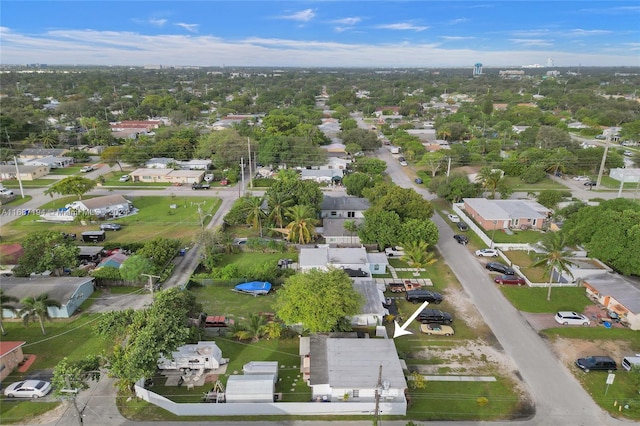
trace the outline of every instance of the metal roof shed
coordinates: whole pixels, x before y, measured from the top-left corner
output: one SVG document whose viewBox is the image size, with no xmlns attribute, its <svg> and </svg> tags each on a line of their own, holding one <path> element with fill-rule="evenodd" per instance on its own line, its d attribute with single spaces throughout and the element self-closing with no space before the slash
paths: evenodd
<svg viewBox="0 0 640 426">
<path fill-rule="evenodd" d="M 246 375 L 273 375 L 274 383 L 277 382 L 278 374 L 278 361 L 251 361 L 243 366 L 243 373 Z"/>
<path fill-rule="evenodd" d="M 229 377 L 226 387 L 225 398 L 227 403 L 267 403 L 274 402 L 274 388 L 275 390 L 274 378 L 272 374 L 265 374 L 261 375 L 233 375 Z"/>
</svg>

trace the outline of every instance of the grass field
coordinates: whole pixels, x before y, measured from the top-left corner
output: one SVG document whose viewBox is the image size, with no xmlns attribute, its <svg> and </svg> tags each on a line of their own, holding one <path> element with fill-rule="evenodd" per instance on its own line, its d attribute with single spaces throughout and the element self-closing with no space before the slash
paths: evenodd
<svg viewBox="0 0 640 426">
<path fill-rule="evenodd" d="M 566 287 L 552 288 L 551 297 L 550 301 L 546 300 L 548 288 L 544 287 L 533 287 L 535 288 L 512 286 L 499 286 L 502 292 L 505 296 L 513 305 L 517 309 L 525 312 L 536 313 L 554 313 L 558 311 L 568 311 L 583 312 L 586 306 L 593 304 L 587 296 L 583 287 Z"/>
<path fill-rule="evenodd" d="M 113 221 L 122 225 L 122 230 L 114 232 L 108 232 L 106 241 L 145 241 L 161 236 L 173 236 L 187 242 L 191 241 L 202 229 L 198 207 L 202 209 L 203 214 L 202 218 L 205 226 L 220 206 L 220 199 L 211 197 L 184 197 L 172 196 L 166 197 L 144 196 L 139 197 L 131 197 L 134 207 L 138 209 L 138 213 L 133 215 L 121 218 Z M 39 215 L 28 215 L 3 226 L 0 234 L 5 242 L 21 241 L 29 232 L 45 230 L 54 230 L 63 232 L 80 234 L 85 231 L 98 229 L 98 223 L 83 225 L 79 223 L 46 223 L 38 221 Z M 46 204 L 40 209 L 58 209 L 75 200 L 75 197 L 66 197 Z"/>
</svg>

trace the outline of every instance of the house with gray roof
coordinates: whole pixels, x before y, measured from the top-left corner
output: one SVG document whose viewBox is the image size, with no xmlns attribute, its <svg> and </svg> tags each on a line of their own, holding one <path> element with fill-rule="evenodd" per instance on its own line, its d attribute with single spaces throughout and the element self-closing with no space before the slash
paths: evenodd
<svg viewBox="0 0 640 426">
<path fill-rule="evenodd" d="M 366 198 L 362 198 L 346 196 L 335 196 L 325 195 L 321 204 L 321 217 L 334 219 L 338 218 L 353 219 L 359 219 L 364 218 L 364 212 L 370 208 L 370 203 Z"/>
<path fill-rule="evenodd" d="M 383 305 L 385 298 L 382 290 L 378 288 L 375 281 L 370 278 L 352 278 L 352 286 L 362 297 L 364 303 L 359 314 L 349 317 L 350 321 L 353 326 L 372 326 L 381 325 L 385 316 L 390 313 Z"/>
<path fill-rule="evenodd" d="M 67 208 L 81 212 L 89 212 L 99 217 L 116 217 L 129 215 L 133 210 L 133 203 L 119 194 L 114 194 L 110 195 L 75 201 L 67 205 Z"/>
<path fill-rule="evenodd" d="M 354 222 L 357 226 L 361 226 L 364 221 L 360 218 L 356 219 L 351 219 L 341 218 L 335 219 L 325 218 L 323 221 L 323 225 L 319 232 L 324 238 L 326 243 L 332 245 L 353 245 L 360 246 L 360 240 L 357 232 L 349 232 L 344 228 L 345 221 L 350 220 Z"/>
<path fill-rule="evenodd" d="M 315 269 L 326 271 L 330 268 L 347 269 L 358 271 L 359 270 L 363 271 L 369 274 L 382 274 L 386 273 L 386 267 L 388 264 L 388 260 L 384 254 L 376 253 L 367 253 L 365 247 L 349 248 L 338 248 L 326 246 L 315 248 L 301 248 L 299 256 L 299 269 L 304 272 Z"/>
<path fill-rule="evenodd" d="M 376 392 L 379 392 L 380 400 L 385 402 L 385 415 L 406 415 L 405 391 L 407 386 L 402 366 L 393 339 L 367 339 L 334 337 L 330 335 L 314 335 L 300 338 L 301 371 L 312 390 L 312 400 L 339 403 L 359 402 L 371 403 L 371 408 L 375 410 Z M 378 385 L 379 378 L 382 385 Z"/>
<path fill-rule="evenodd" d="M 586 289 L 587 296 L 599 303 L 609 310 L 618 314 L 623 322 L 627 324 L 631 330 L 640 330 L 640 279 L 628 277 L 613 273 L 602 273 L 602 274 L 587 276 L 582 279 L 583 284 Z"/>
<path fill-rule="evenodd" d="M 94 291 L 94 277 L 31 277 L 27 278 L 13 277 L 3 278 L 0 282 L 0 287 L 6 295 L 15 297 L 20 300 L 26 297 L 36 297 L 42 294 L 48 294 L 49 299 L 55 300 L 62 304 L 60 308 L 49 306 L 48 311 L 50 318 L 67 318 L 71 317 L 84 301 L 88 299 Z M 9 318 L 14 318 L 15 314 L 7 310 L 3 310 L 4 317 Z M 20 310 L 23 306 L 19 303 L 14 305 Z"/>
<path fill-rule="evenodd" d="M 463 201 L 465 213 L 470 217 L 485 230 L 518 228 L 521 229 L 541 229 L 548 219 L 552 211 L 539 203 L 531 200 L 492 200 L 484 198 L 464 198 Z"/>
<path fill-rule="evenodd" d="M 44 166 L 50 168 L 50 169 L 63 168 L 72 164 L 73 164 L 74 160 L 72 157 L 68 157 L 48 156 L 37 158 L 25 161 L 24 164 L 27 166 Z"/>
<path fill-rule="evenodd" d="M 46 157 L 51 156 L 55 157 L 59 157 L 70 151 L 64 148 L 40 148 L 28 148 L 24 150 L 18 155 L 18 159 L 23 162 L 34 159 Z"/>
</svg>

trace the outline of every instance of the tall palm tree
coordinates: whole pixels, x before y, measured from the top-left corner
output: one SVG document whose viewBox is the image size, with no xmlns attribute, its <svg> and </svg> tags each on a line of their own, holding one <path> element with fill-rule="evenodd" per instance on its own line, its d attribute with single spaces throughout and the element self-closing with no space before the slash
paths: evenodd
<svg viewBox="0 0 640 426">
<path fill-rule="evenodd" d="M 314 216 L 314 212 L 308 205 L 296 205 L 287 209 L 286 217 L 291 221 L 286 227 L 288 233 L 287 238 L 288 240 L 302 244 L 310 243 L 316 235 L 315 226 L 317 222 Z"/>
<path fill-rule="evenodd" d="M 434 253 L 428 251 L 428 243 L 421 241 L 417 241 L 404 243 L 403 244 L 405 255 L 401 257 L 401 260 L 405 261 L 416 269 L 415 275 L 419 275 L 422 268 L 436 262 L 437 260 Z"/>
<path fill-rule="evenodd" d="M 247 214 L 247 218 L 246 223 L 251 225 L 255 229 L 259 230 L 261 237 L 262 235 L 262 225 L 263 221 L 266 217 L 266 213 L 262 209 L 262 205 L 263 201 L 261 197 L 256 197 L 250 196 L 244 198 L 242 204 L 242 208 L 243 212 Z"/>
<path fill-rule="evenodd" d="M 345 220 L 343 224 L 344 229 L 348 232 L 350 233 L 351 241 L 352 244 L 353 242 L 353 238 L 354 234 L 358 231 L 359 227 L 358 226 L 354 220 Z"/>
<path fill-rule="evenodd" d="M 280 228 L 284 227 L 286 209 L 291 206 L 293 200 L 287 197 L 283 193 L 275 192 L 270 194 L 268 198 L 268 206 L 269 208 L 268 219 L 275 227 Z"/>
<path fill-rule="evenodd" d="M 34 320 L 37 318 L 40 324 L 43 335 L 47 335 L 44 326 L 44 321 L 51 319 L 48 312 L 48 307 L 56 307 L 60 309 L 61 305 L 58 301 L 48 298 L 48 294 L 44 293 L 36 297 L 29 296 L 21 300 L 23 307 L 21 311 L 25 325 L 27 325 L 30 320 Z"/>
<path fill-rule="evenodd" d="M 503 174 L 501 170 L 494 170 L 489 167 L 482 167 L 477 176 L 476 181 L 480 182 L 485 189 L 489 190 L 492 194 L 492 198 L 495 199 L 496 190 L 500 184 L 503 179 Z"/>
<path fill-rule="evenodd" d="M 573 276 L 569 269 L 571 263 L 568 259 L 573 253 L 569 250 L 565 249 L 566 243 L 566 239 L 564 234 L 560 232 L 547 232 L 540 241 L 540 245 L 544 252 L 536 255 L 537 261 L 532 264 L 533 267 L 545 265 L 545 269 L 549 274 L 549 281 L 548 286 L 547 301 L 551 300 L 551 290 L 554 272 L 558 272 L 558 283 L 562 272 L 567 272 L 573 279 Z"/>
<path fill-rule="evenodd" d="M 4 294 L 3 290 L 0 288 L 0 330 L 2 335 L 6 335 L 6 332 L 3 326 L 2 319 L 4 310 L 9 311 L 17 315 L 17 310 L 15 306 L 10 303 L 18 303 L 19 299 L 15 297 L 8 295 Z"/>
<path fill-rule="evenodd" d="M 253 342 L 259 341 L 261 337 L 265 334 L 266 328 L 266 321 L 264 316 L 256 314 L 250 314 L 248 318 L 243 321 L 242 325 L 240 330 L 236 332 L 236 337 L 242 340 L 249 340 L 249 339 Z"/>
</svg>

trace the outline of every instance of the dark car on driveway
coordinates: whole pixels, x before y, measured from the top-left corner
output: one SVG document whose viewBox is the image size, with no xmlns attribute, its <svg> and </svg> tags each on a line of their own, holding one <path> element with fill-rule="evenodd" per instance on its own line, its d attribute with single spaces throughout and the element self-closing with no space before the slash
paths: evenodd
<svg viewBox="0 0 640 426">
<path fill-rule="evenodd" d="M 122 226 L 116 223 L 104 223 L 100 225 L 100 229 L 103 230 L 110 230 L 117 231 L 121 229 L 123 227 Z"/>
<path fill-rule="evenodd" d="M 416 184 L 423 184 L 423 180 L 421 178 L 417 178 L 414 180 Z"/>
<path fill-rule="evenodd" d="M 500 275 L 494 279 L 495 282 L 499 284 L 518 285 L 524 285 L 526 281 L 522 278 L 516 275 Z"/>
<path fill-rule="evenodd" d="M 606 371 L 611 372 L 617 370 L 617 365 L 614 360 L 607 356 L 588 356 L 590 357 L 580 358 L 576 360 L 576 365 L 581 369 L 586 372 L 592 371 Z"/>
<path fill-rule="evenodd" d="M 458 243 L 464 245 L 468 244 L 469 240 L 466 236 L 458 234 L 455 234 L 453 237 Z"/>
<path fill-rule="evenodd" d="M 585 186 L 591 187 L 595 187 L 597 184 L 597 182 L 593 181 L 588 181 L 583 184 Z"/>
<path fill-rule="evenodd" d="M 461 221 L 455 223 L 459 230 L 464 232 L 468 230 L 469 228 L 467 224 Z"/>
<path fill-rule="evenodd" d="M 419 321 L 424 324 L 428 323 L 443 324 L 450 324 L 454 321 L 452 315 L 446 312 L 435 309 L 424 309 L 418 316 Z"/>
<path fill-rule="evenodd" d="M 418 289 L 416 290 L 411 290 L 406 292 L 405 297 L 407 301 L 414 303 L 426 302 L 437 304 L 441 303 L 444 300 L 441 294 L 427 290 Z"/>
<path fill-rule="evenodd" d="M 498 262 L 488 262 L 485 266 L 489 271 L 493 271 L 498 272 L 502 274 L 509 275 L 514 275 L 516 274 L 515 270 L 514 270 L 506 265 L 503 264 Z"/>
</svg>

